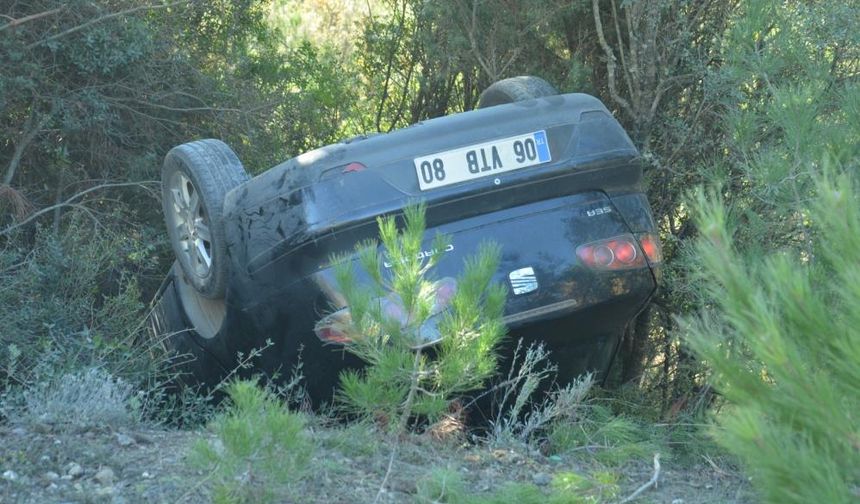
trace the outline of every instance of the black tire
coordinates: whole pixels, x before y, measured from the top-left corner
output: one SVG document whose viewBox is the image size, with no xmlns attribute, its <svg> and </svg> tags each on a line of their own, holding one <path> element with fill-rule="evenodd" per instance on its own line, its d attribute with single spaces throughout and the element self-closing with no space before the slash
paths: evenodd
<svg viewBox="0 0 860 504">
<path fill-rule="evenodd" d="M 207 332 L 213 336 L 223 321 L 225 309 L 224 301 L 203 298 L 192 289 L 186 282 L 178 264 L 174 263 L 154 298 L 152 308 L 147 319 L 150 341 L 162 348 L 169 360 L 170 369 L 177 372 L 169 378 L 172 386 L 195 386 L 203 385 L 214 386 L 226 374 L 221 361 L 199 344 L 197 336 L 208 338 Z M 201 306 L 210 308 L 202 310 Z"/>
<path fill-rule="evenodd" d="M 495 82 L 482 92 L 480 96 L 477 108 L 481 109 L 503 104 L 518 102 L 548 96 L 558 95 L 558 91 L 553 86 L 543 79 L 535 76 L 519 76 L 505 79 Z"/>
<path fill-rule="evenodd" d="M 179 145 L 166 154 L 162 170 L 162 202 L 171 245 L 185 278 L 201 296 L 211 299 L 223 298 L 226 289 L 227 269 L 226 247 L 223 220 L 223 204 L 226 193 L 249 178 L 240 161 L 231 148 L 219 140 L 207 139 Z"/>
</svg>

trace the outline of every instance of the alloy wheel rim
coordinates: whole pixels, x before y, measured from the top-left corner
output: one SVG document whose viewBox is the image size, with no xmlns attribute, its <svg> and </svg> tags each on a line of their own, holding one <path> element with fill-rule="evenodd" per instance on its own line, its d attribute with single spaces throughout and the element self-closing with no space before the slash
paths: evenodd
<svg viewBox="0 0 860 504">
<path fill-rule="evenodd" d="M 177 171 L 172 175 L 169 187 L 172 219 L 176 238 L 179 246 L 178 254 L 181 261 L 185 263 L 194 274 L 200 278 L 204 278 L 209 275 L 212 265 L 212 250 L 210 222 L 198 190 L 191 179 L 181 171 Z"/>
</svg>

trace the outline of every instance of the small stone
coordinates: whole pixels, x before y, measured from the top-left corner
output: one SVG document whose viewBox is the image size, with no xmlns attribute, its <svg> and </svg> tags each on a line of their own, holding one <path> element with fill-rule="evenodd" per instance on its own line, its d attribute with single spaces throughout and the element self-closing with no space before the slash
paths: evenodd
<svg viewBox="0 0 860 504">
<path fill-rule="evenodd" d="M 66 465 L 66 475 L 73 479 L 80 477 L 83 473 L 83 468 L 78 464 L 73 462 Z"/>
<path fill-rule="evenodd" d="M 83 491 L 83 486 L 79 483 L 75 483 L 73 486 L 73 487 L 76 491 L 81 492 Z"/>
<path fill-rule="evenodd" d="M 12 470 L 7 470 L 2 474 L 2 478 L 8 481 L 15 481 L 19 478 L 16 472 Z"/>
<path fill-rule="evenodd" d="M 541 486 L 545 486 L 552 482 L 552 478 L 549 474 L 542 472 L 538 472 L 531 477 L 535 485 Z"/>
<path fill-rule="evenodd" d="M 677 498 L 672 500 L 672 504 L 685 504 L 685 502 L 683 499 Z"/>
<path fill-rule="evenodd" d="M 504 460 L 509 457 L 508 456 L 508 452 L 506 450 L 500 449 L 496 449 L 491 452 L 491 453 L 494 458 L 498 460 Z"/>
<path fill-rule="evenodd" d="M 51 471 L 49 471 L 44 474 L 44 478 L 48 480 L 49 481 L 54 481 L 59 479 L 60 475 L 58 473 Z"/>
<path fill-rule="evenodd" d="M 103 467 L 97 471 L 94 477 L 96 481 L 103 485 L 108 486 L 113 484 L 115 477 L 115 475 L 112 469 L 108 467 Z"/>
<path fill-rule="evenodd" d="M 50 461 L 50 456 L 46 455 L 42 455 L 39 459 L 40 462 L 43 463 L 49 463 Z"/>
<path fill-rule="evenodd" d="M 142 478 L 147 479 L 152 479 L 154 476 L 150 473 L 148 471 L 144 471 L 141 475 Z"/>
<path fill-rule="evenodd" d="M 136 442 L 134 438 L 125 434 L 121 433 L 116 433 L 116 439 L 117 443 L 122 447 L 127 447 L 135 444 Z"/>
<path fill-rule="evenodd" d="M 23 437 L 23 436 L 27 436 L 28 432 L 25 428 L 21 427 L 16 427 L 11 430 L 11 431 L 14 435 Z"/>
<path fill-rule="evenodd" d="M 711 490 L 715 487 L 711 484 L 706 484 L 704 489 Z"/>
</svg>

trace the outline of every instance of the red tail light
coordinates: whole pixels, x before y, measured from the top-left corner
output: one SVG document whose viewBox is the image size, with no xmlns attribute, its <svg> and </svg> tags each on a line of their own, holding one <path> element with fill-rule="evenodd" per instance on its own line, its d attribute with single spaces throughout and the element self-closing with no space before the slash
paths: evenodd
<svg viewBox="0 0 860 504">
<path fill-rule="evenodd" d="M 315 331 L 320 340 L 326 342 L 344 344 L 349 342 L 350 340 L 343 331 L 331 326 L 317 328 Z"/>
<path fill-rule="evenodd" d="M 624 235 L 583 245 L 576 249 L 577 256 L 585 265 L 591 268 L 601 270 L 618 270 L 638 268 L 659 263 L 662 259 L 659 240 L 655 235 L 645 234 L 637 238 L 631 235 Z"/>
<path fill-rule="evenodd" d="M 662 249 L 660 240 L 657 236 L 649 234 L 644 234 L 639 236 L 639 242 L 644 253 L 649 262 L 653 264 L 657 264 L 662 262 Z"/>
</svg>

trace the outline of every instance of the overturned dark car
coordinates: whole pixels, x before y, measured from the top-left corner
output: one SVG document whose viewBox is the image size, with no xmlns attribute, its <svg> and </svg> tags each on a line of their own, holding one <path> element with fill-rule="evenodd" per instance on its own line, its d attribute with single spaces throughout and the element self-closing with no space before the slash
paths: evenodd
<svg viewBox="0 0 860 504">
<path fill-rule="evenodd" d="M 184 366 L 191 380 L 212 385 L 236 367 L 238 357 L 271 343 L 254 361 L 254 372 L 285 377 L 300 358 L 310 396 L 319 402 L 330 399 L 341 368 L 362 365 L 342 348 L 343 335 L 321 321 L 338 309 L 346 309 L 330 261 L 334 255 L 354 252 L 356 243 L 378 236 L 377 215 L 397 215 L 412 201 L 426 204 L 427 254 L 442 254 L 434 273 L 439 289 L 453 290 L 464 260 L 486 240 L 500 244 L 502 256 L 495 280 L 508 285 L 505 321 L 513 338 L 544 341 L 565 380 L 586 371 L 607 372 L 625 329 L 656 290 L 661 252 L 650 208 L 641 188 L 642 171 L 638 152 L 620 125 L 598 99 L 584 94 L 557 94 L 548 83 L 536 77 L 518 77 L 498 82 L 483 93 L 477 110 L 429 120 L 390 133 L 356 138 L 305 153 L 250 179 L 234 152 L 220 140 L 202 140 L 180 145 L 169 152 L 163 166 L 163 205 L 170 238 L 177 260 L 157 294 L 150 325 L 178 353 L 193 356 Z M 441 232 L 450 238 L 444 250 L 433 249 L 433 236 Z"/>
</svg>

